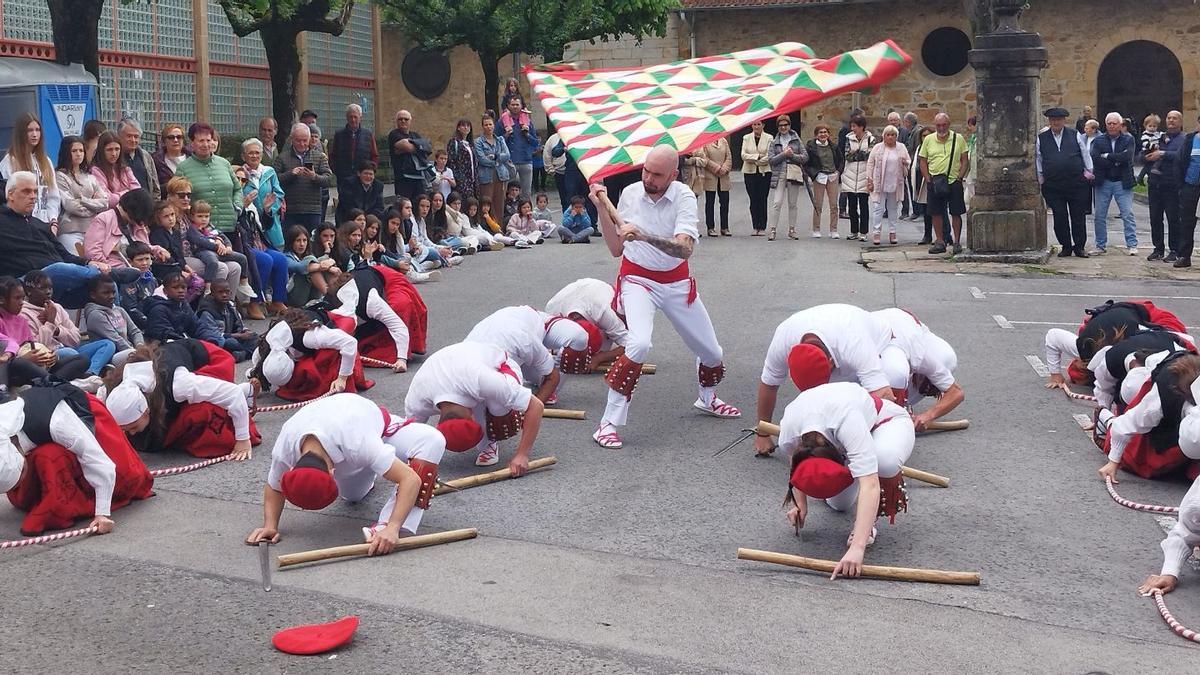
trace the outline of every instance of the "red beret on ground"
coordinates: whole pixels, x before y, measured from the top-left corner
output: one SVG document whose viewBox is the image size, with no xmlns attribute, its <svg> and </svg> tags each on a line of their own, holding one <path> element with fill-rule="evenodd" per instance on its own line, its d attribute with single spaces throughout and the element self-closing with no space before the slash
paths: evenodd
<svg viewBox="0 0 1200 675">
<path fill-rule="evenodd" d="M 329 623 L 303 625 L 281 630 L 274 634 L 271 642 L 275 648 L 286 653 L 298 655 L 313 655 L 333 650 L 349 642 L 359 623 L 358 617 L 351 615 Z"/>
<path fill-rule="evenodd" d="M 599 351 L 602 345 L 603 335 L 599 328 L 593 323 L 585 319 L 579 318 L 572 319 L 587 333 L 588 339 L 588 352 L 595 353 Z"/>
<path fill-rule="evenodd" d="M 446 419 L 439 421 L 437 428 L 446 439 L 446 448 L 451 451 L 458 452 L 463 452 L 475 447 L 483 439 L 483 429 L 474 419 L 456 418 L 454 419 Z"/>
<path fill-rule="evenodd" d="M 853 484 L 853 479 L 848 468 L 840 463 L 833 460 L 821 457 L 810 457 L 799 462 L 792 473 L 790 484 L 807 495 L 819 499 L 828 499 L 838 494 Z"/>
<path fill-rule="evenodd" d="M 792 348 L 788 356 L 788 366 L 790 377 L 801 392 L 828 382 L 832 371 L 832 363 L 830 359 L 822 349 L 814 344 L 800 343 Z"/>
<path fill-rule="evenodd" d="M 320 510 L 332 503 L 338 495 L 338 487 L 329 471 L 309 466 L 299 466 L 284 473 L 281 482 L 281 491 L 286 500 L 300 508 L 308 510 Z"/>
</svg>

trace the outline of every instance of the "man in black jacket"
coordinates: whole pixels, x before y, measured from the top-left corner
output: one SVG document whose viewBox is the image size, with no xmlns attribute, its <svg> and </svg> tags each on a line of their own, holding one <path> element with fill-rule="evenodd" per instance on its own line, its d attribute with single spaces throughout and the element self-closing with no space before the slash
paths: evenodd
<svg viewBox="0 0 1200 675">
<path fill-rule="evenodd" d="M 356 104 L 350 104 L 346 109 L 346 126 L 335 133 L 329 148 L 329 159 L 331 168 L 339 184 L 352 179 L 359 166 L 365 162 L 378 163 L 378 153 L 373 132 L 361 125 L 363 113 L 362 108 Z"/>
<path fill-rule="evenodd" d="M 407 110 L 399 110 L 395 117 L 396 128 L 389 133 L 388 141 L 395 184 L 395 193 L 397 197 L 406 197 L 415 204 L 417 196 L 426 191 L 426 181 L 425 170 L 428 166 L 428 159 L 433 150 L 429 141 L 416 132 L 411 130 L 412 114 Z"/>
<path fill-rule="evenodd" d="M 68 308 L 81 308 L 87 301 L 86 284 L 88 279 L 108 270 L 109 266 L 102 262 L 92 262 L 68 252 L 51 233 L 49 226 L 31 215 L 37 198 L 38 185 L 36 176 L 29 172 L 15 172 L 8 180 L 5 191 L 8 204 L 0 209 L 0 275 L 20 277 L 33 270 L 41 270 L 51 277 L 54 287 L 54 300 Z"/>
<path fill-rule="evenodd" d="M 1053 107 L 1044 112 L 1049 121 L 1049 128 L 1037 135 L 1035 145 L 1035 165 L 1043 196 L 1053 215 L 1054 231 L 1061 248 L 1059 257 L 1089 257 L 1085 251 L 1086 237 L 1085 211 L 1090 195 L 1089 179 L 1093 176 L 1091 155 L 1085 151 L 1081 134 L 1065 127 L 1068 112 L 1065 108 Z"/>
<path fill-rule="evenodd" d="M 1119 113 L 1111 112 L 1105 118 L 1106 133 L 1099 136 L 1093 141 L 1090 150 L 1094 166 L 1096 207 L 1095 220 L 1095 235 L 1096 253 L 1105 254 L 1107 245 L 1107 216 L 1110 202 L 1115 199 L 1124 225 L 1124 236 L 1129 256 L 1137 254 L 1136 222 L 1132 210 L 1132 190 L 1134 183 L 1133 164 L 1136 141 L 1129 133 L 1122 131 L 1123 119 Z"/>
<path fill-rule="evenodd" d="M 1179 185 L 1181 226 L 1177 241 L 1178 249 L 1175 267 L 1190 267 L 1197 219 L 1196 212 L 1200 196 L 1200 118 L 1198 118 L 1197 129 L 1186 135 L 1178 152 L 1174 165 L 1175 177 Z"/>
<path fill-rule="evenodd" d="M 338 183 L 338 202 L 335 221 L 339 224 L 349 220 L 349 210 L 358 209 L 369 215 L 374 215 L 382 221 L 385 209 L 383 198 L 383 184 L 375 178 L 376 166 L 372 161 L 362 161 L 356 168 L 356 172 Z"/>
<path fill-rule="evenodd" d="M 1155 149 L 1142 155 L 1149 173 L 1148 194 L 1151 234 L 1154 248 L 1147 260 L 1177 261 L 1180 224 L 1179 198 L 1180 184 L 1176 178 L 1176 165 L 1184 138 L 1182 112 L 1171 110 L 1166 115 L 1166 130 Z M 1166 223 L 1166 237 L 1164 243 L 1164 215 Z"/>
</svg>

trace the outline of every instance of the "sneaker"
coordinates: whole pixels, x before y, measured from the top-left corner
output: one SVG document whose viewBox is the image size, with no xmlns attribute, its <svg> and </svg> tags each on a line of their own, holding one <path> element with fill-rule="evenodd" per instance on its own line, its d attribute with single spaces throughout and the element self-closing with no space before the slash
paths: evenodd
<svg viewBox="0 0 1200 675">
<path fill-rule="evenodd" d="M 1180 257 L 1173 264 L 1173 268 L 1188 268 L 1192 266 L 1189 258 L 1184 258 Z"/>
<path fill-rule="evenodd" d="M 247 279 L 243 278 L 236 291 L 245 297 L 253 299 L 258 295 L 256 293 L 250 285 Z"/>
<path fill-rule="evenodd" d="M 961 244 L 955 243 L 952 250 L 955 255 L 961 254 L 963 252 L 963 248 Z"/>
<path fill-rule="evenodd" d="M 1176 253 L 1172 252 L 1168 252 L 1166 256 L 1163 258 L 1163 262 L 1167 263 L 1171 263 L 1175 262 L 1178 258 Z"/>
<path fill-rule="evenodd" d="M 895 245 L 898 243 L 897 234 L 895 231 L 889 233 L 889 242 L 891 245 Z"/>
<path fill-rule="evenodd" d="M 440 280 L 441 276 L 440 271 L 434 270 L 429 272 L 410 272 L 406 274 L 406 278 L 413 284 L 417 284 Z"/>
<path fill-rule="evenodd" d="M 1138 247 L 1136 246 L 1131 246 L 1127 248 L 1127 250 L 1128 255 L 1135 256 L 1138 254 Z"/>
<path fill-rule="evenodd" d="M 465 255 L 474 255 L 478 252 L 478 248 L 474 246 L 470 246 L 465 249 Z"/>
<path fill-rule="evenodd" d="M 835 229 L 836 230 L 832 230 L 829 236 L 832 239 L 836 240 L 840 238 L 839 232 Z"/>
<path fill-rule="evenodd" d="M 947 249 L 945 243 L 941 242 L 937 242 L 928 249 L 928 254 L 942 254 L 946 253 Z"/>
<path fill-rule="evenodd" d="M 569 244 L 571 243 L 571 239 L 564 235 L 560 235 L 560 243 L 565 244 Z"/>
<path fill-rule="evenodd" d="M 741 413 L 739 409 L 726 403 L 715 396 L 710 404 L 705 404 L 701 399 L 697 399 L 694 403 L 694 407 L 709 415 L 721 418 L 736 418 L 740 417 Z"/>
<path fill-rule="evenodd" d="M 1092 256 L 1102 256 L 1106 255 L 1106 248 L 1098 247 L 1088 252 Z"/>
<path fill-rule="evenodd" d="M 1089 258 L 1090 256 L 1081 248 L 1074 250 L 1075 257 L 1082 258 Z"/>
<path fill-rule="evenodd" d="M 875 541 L 877 536 L 877 529 L 872 525 L 872 531 L 868 538 L 867 545 L 868 547 L 872 545 Z M 847 537 L 847 548 L 852 544 L 853 536 L 853 532 Z"/>
<path fill-rule="evenodd" d="M 818 230 L 813 230 L 811 234 L 812 239 L 813 238 L 821 238 L 822 236 L 821 232 Z M 833 236 L 831 233 L 831 237 Z"/>
<path fill-rule="evenodd" d="M 1153 261 L 1160 260 L 1164 259 L 1164 252 L 1159 249 L 1154 249 L 1147 257 L 1147 261 Z"/>
<path fill-rule="evenodd" d="M 102 379 L 94 374 L 86 377 L 80 378 L 72 381 L 69 383 L 88 393 L 95 394 L 104 383 Z"/>
<path fill-rule="evenodd" d="M 930 239 L 924 238 L 917 243 L 918 246 L 927 246 L 931 244 L 932 242 Z"/>
<path fill-rule="evenodd" d="M 437 269 L 443 264 L 437 260 L 431 260 L 420 263 L 421 271 L 432 271 Z"/>
<path fill-rule="evenodd" d="M 499 460 L 498 454 L 499 452 L 497 442 L 488 442 L 478 454 L 474 465 L 483 467 L 496 465 Z"/>
<path fill-rule="evenodd" d="M 498 241 L 493 240 L 489 245 L 489 251 L 497 251 L 501 250 L 506 247 L 504 244 Z"/>
<path fill-rule="evenodd" d="M 532 244 L 527 241 L 522 239 L 523 240 L 517 240 L 515 244 L 515 248 L 520 249 L 528 249 L 532 248 Z"/>
<path fill-rule="evenodd" d="M 451 256 L 446 262 L 448 267 L 454 267 L 459 265 L 463 262 L 464 258 L 461 256 Z"/>
<path fill-rule="evenodd" d="M 877 245 L 881 244 L 881 238 L 880 233 L 877 232 L 872 235 L 872 244 Z"/>
<path fill-rule="evenodd" d="M 544 404 L 548 406 L 555 405 L 559 402 L 558 401 L 557 392 L 552 392 L 548 397 Z"/>
<path fill-rule="evenodd" d="M 617 432 L 616 426 L 609 423 L 602 422 L 599 427 L 593 435 L 593 439 L 597 444 L 606 449 L 619 449 L 623 447 L 623 443 Z"/>
<path fill-rule="evenodd" d="M 1056 257 L 1062 258 L 1066 258 L 1072 256 L 1072 249 L 1062 249 Z"/>
</svg>

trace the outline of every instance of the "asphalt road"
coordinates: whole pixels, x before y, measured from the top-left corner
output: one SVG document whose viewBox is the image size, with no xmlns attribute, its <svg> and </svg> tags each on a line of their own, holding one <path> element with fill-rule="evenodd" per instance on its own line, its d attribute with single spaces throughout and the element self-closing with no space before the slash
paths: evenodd
<svg viewBox="0 0 1200 675">
<path fill-rule="evenodd" d="M 1104 459 L 1070 417 L 1088 407 L 1042 388 L 1025 355 L 1041 355 L 1041 336 L 1049 324 L 1077 322 L 1083 307 L 1121 296 L 1186 296 L 1159 302 L 1200 326 L 1200 294 L 1192 284 L 943 275 L 879 275 L 857 265 L 858 244 L 843 241 L 750 238 L 743 193 L 734 188 L 734 237 L 700 241 L 692 267 L 726 353 L 728 376 L 719 394 L 746 412 L 746 421 L 717 420 L 694 412 L 695 360 L 660 316 L 650 361 L 660 367 L 637 388 L 623 451 L 602 451 L 589 438 L 606 396 L 599 376 L 567 376 L 558 406 L 588 410 L 590 421 L 547 420 L 533 454 L 558 456 L 557 466 L 522 479 L 437 497 L 423 524 L 424 532 L 477 526 L 479 539 L 384 557 L 276 571 L 272 593 L 260 590 L 257 551 L 240 541 L 260 520 L 260 498 L 272 441 L 287 412 L 260 416 L 265 441 L 248 464 L 225 464 L 157 481 L 157 497 L 116 512 L 116 533 L 0 553 L 5 671 L 346 672 L 388 669 L 430 672 L 896 672 L 1146 673 L 1195 671 L 1200 649 L 1173 635 L 1135 586 L 1160 564 L 1161 528 L 1152 516 L 1123 509 L 1109 499 L 1095 473 Z M 780 506 L 786 482 L 786 458 L 754 460 L 749 442 L 715 459 L 712 455 L 748 424 L 762 358 L 776 324 L 798 309 L 823 302 L 850 302 L 870 309 L 906 306 L 957 348 L 966 401 L 951 417 L 971 419 L 970 430 L 921 436 L 909 464 L 952 477 L 949 490 L 910 483 L 910 506 L 868 551 L 868 563 L 982 572 L 979 588 L 826 579 L 822 575 L 734 559 L 739 546 L 836 559 L 841 555 L 852 518 L 815 505 L 799 539 L 785 523 Z M 420 290 L 429 304 L 430 348 L 458 341 L 489 310 L 508 304 L 542 304 L 565 283 L 583 276 L 611 279 L 616 263 L 600 243 L 481 254 Z M 319 513 L 285 512 L 280 553 L 356 542 L 385 497 L 376 490 L 362 505 L 339 503 Z M 273 651 L 272 632 L 290 625 L 335 619 L 347 613 L 363 619 L 355 641 L 332 655 L 296 658 Z M 1200 582 L 1190 569 L 1168 602 L 1181 622 L 1200 628 Z M 1120 483 L 1124 495 L 1144 502 L 1174 503 L 1186 492 L 1183 484 L 1146 482 L 1130 476 Z M 410 376 L 375 371 L 374 399 L 400 410 Z M 443 479 L 475 473 L 472 456 L 448 455 L 441 466 Z M 0 533 L 17 538 L 18 512 L 1 509 Z M 186 463 L 191 458 L 153 456 L 153 467 Z"/>
</svg>

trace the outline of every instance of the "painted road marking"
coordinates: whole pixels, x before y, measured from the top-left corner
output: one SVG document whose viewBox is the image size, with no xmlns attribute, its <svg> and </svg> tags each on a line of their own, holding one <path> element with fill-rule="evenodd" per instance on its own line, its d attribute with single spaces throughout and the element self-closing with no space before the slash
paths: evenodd
<svg viewBox="0 0 1200 675">
<path fill-rule="evenodd" d="M 1093 428 L 1093 424 L 1091 416 L 1081 413 L 1077 413 L 1072 415 L 1073 418 L 1080 428 L 1086 432 L 1090 432 Z"/>
<path fill-rule="evenodd" d="M 969 291 L 975 299 L 986 299 L 986 294 L 978 288 L 973 286 L 969 287 Z"/>
<path fill-rule="evenodd" d="M 996 322 L 998 326 L 1004 329 L 1012 329 L 1013 325 L 1002 315 L 993 315 L 992 318 Z"/>
<path fill-rule="evenodd" d="M 1051 374 L 1048 367 L 1037 355 L 1026 355 L 1025 358 L 1030 365 L 1040 377 L 1047 377 Z"/>
<path fill-rule="evenodd" d="M 1102 298 L 1110 299 L 1124 297 L 1126 294 L 1088 294 L 1054 293 L 983 291 L 972 286 L 970 290 L 973 296 L 981 299 L 987 296 L 999 295 L 1018 296 L 1059 297 Z M 1137 295 L 1133 297 L 1140 299 L 1187 300 L 1200 300 L 1199 296 L 1169 296 Z"/>
<path fill-rule="evenodd" d="M 1002 327 L 1011 328 L 1018 326 L 1063 326 L 1078 327 L 1080 322 L 1056 322 L 1007 320 L 1002 315 L 992 315 L 998 324 L 1002 318 L 1007 325 L 1001 324 Z M 1200 330 L 1200 326 L 1184 326 L 1188 330 Z"/>
<path fill-rule="evenodd" d="M 1176 523 L 1176 518 L 1164 515 L 1155 515 L 1154 518 L 1164 533 L 1169 533 Z M 1193 555 L 1189 555 L 1187 561 L 1195 571 L 1200 571 L 1200 561 L 1195 556 L 1193 550 Z"/>
</svg>

